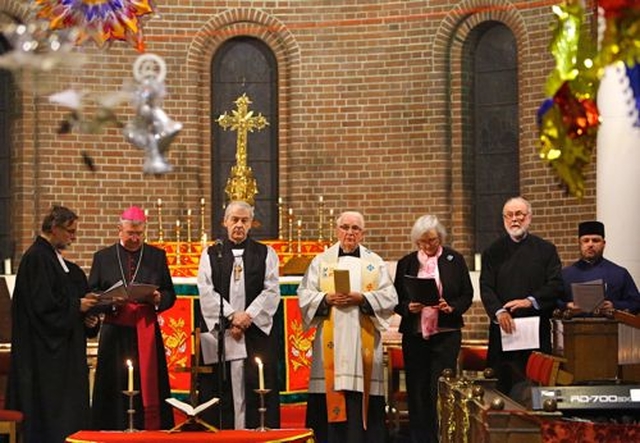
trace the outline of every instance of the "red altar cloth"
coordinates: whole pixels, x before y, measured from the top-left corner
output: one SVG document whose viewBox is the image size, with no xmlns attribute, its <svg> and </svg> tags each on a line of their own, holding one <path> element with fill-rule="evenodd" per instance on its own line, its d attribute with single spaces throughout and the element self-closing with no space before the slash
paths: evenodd
<svg viewBox="0 0 640 443">
<path fill-rule="evenodd" d="M 66 443 L 104 443 L 137 442 L 152 443 L 161 442 L 194 443 L 205 442 L 209 443 L 222 442 L 240 442 L 244 443 L 263 442 L 290 442 L 311 443 L 315 442 L 313 431 L 308 429 L 277 429 L 263 432 L 248 430 L 225 430 L 214 433 L 210 432 L 181 432 L 155 431 L 126 432 L 114 431 L 79 431 L 66 438 Z"/>
</svg>

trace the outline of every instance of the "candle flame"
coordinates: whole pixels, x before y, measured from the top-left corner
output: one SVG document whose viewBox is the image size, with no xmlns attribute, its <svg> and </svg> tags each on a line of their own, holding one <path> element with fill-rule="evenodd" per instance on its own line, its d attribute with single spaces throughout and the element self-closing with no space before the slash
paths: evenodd
<svg viewBox="0 0 640 443">
<path fill-rule="evenodd" d="M 126 362 L 128 368 L 132 368 L 133 366 L 132 361 L 129 359 L 127 359 Z"/>
<path fill-rule="evenodd" d="M 258 357 L 256 357 L 255 360 L 258 365 L 261 365 L 262 363 L 261 359 Z"/>
</svg>

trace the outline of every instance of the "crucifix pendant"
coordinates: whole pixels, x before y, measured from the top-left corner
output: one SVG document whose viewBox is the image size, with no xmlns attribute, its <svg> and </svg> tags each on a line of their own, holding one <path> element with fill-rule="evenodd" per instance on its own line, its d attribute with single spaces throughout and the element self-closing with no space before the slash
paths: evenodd
<svg viewBox="0 0 640 443">
<path fill-rule="evenodd" d="M 238 281 L 240 278 L 242 271 L 242 265 L 238 263 L 234 267 L 234 281 Z"/>
</svg>

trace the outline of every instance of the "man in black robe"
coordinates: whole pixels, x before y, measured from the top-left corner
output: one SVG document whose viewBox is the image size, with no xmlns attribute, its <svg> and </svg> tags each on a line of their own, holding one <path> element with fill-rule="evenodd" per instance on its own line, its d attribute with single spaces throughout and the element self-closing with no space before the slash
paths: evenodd
<svg viewBox="0 0 640 443">
<path fill-rule="evenodd" d="M 497 240 L 483 252 L 480 282 L 481 298 L 490 320 L 488 360 L 488 365 L 494 369 L 498 380 L 497 387 L 500 391 L 508 395 L 514 395 L 512 388 L 525 379 L 526 364 L 533 349 L 506 351 L 502 349 L 501 330 L 508 334 L 514 333 L 516 326 L 513 318 L 539 316 L 540 320 L 539 329 L 539 350 L 545 353 L 552 353 L 551 342 L 550 317 L 564 291 L 561 273 L 561 263 L 555 246 L 539 237 L 528 232 L 532 217 L 532 209 L 530 203 L 522 197 L 514 197 L 505 203 L 502 213 L 506 235 Z"/>
<path fill-rule="evenodd" d="M 89 294 L 86 276 L 78 266 L 63 259 L 60 252 L 69 246 L 75 239 L 78 217 L 70 209 L 55 205 L 43 221 L 41 233 L 21 259 L 12 300 L 12 331 L 11 364 L 6 393 L 6 407 L 24 412 L 24 443 L 62 443 L 68 435 L 89 426 L 89 377 L 86 353 L 86 338 L 96 336 L 99 326 L 98 316 L 86 314 L 97 301 L 95 294 Z"/>
<path fill-rule="evenodd" d="M 261 388 L 271 390 L 265 396 L 267 410 L 265 425 L 271 428 L 280 428 L 278 372 L 278 338 L 273 328 L 273 318 L 280 301 L 278 270 L 278 258 L 273 248 L 257 242 L 248 237 L 253 222 L 254 208 L 243 201 L 230 202 L 225 211 L 224 224 L 227 230 L 227 238 L 202 252 L 198 274 L 198 285 L 200 304 L 203 321 L 201 338 L 203 363 L 214 363 L 212 373 L 199 375 L 200 404 L 214 397 L 222 397 L 218 408 L 211 408 L 202 415 L 206 422 L 225 429 L 254 428 L 260 426 L 259 409 L 259 397 L 255 390 Z M 225 334 L 223 353 L 218 347 L 218 327 L 220 323 L 220 302 L 223 298 L 223 327 Z M 256 357 L 263 363 L 261 384 Z M 224 373 L 220 372 L 219 360 L 225 362 Z"/>
<path fill-rule="evenodd" d="M 146 217 L 140 208 L 134 206 L 124 211 L 118 224 L 119 242 L 97 252 L 94 256 L 89 278 L 90 287 L 97 291 L 105 291 L 120 281 L 129 288 L 133 283 L 151 284 L 159 286 L 151 295 L 149 302 L 137 302 L 129 301 L 117 303 L 106 312 L 100 336 L 92 406 L 92 424 L 95 429 L 122 430 L 128 427 L 128 397 L 121 392 L 128 389 L 128 374 L 126 361 L 131 359 L 134 369 L 134 389 L 140 392 L 134 398 L 134 426 L 138 429 L 171 429 L 174 423 L 172 409 L 164 400 L 170 396 L 170 387 L 164 347 L 157 315 L 174 305 L 176 297 L 164 250 L 146 244 L 143 239 Z"/>
</svg>

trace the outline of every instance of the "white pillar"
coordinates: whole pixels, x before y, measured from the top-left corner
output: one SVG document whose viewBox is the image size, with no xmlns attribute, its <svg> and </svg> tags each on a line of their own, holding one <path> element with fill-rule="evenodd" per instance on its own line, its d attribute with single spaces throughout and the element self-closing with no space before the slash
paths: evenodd
<svg viewBox="0 0 640 443">
<path fill-rule="evenodd" d="M 599 88 L 597 101 L 602 121 L 597 139 L 597 218 L 605 224 L 606 246 L 605 257 L 628 269 L 636 283 L 640 285 L 640 232 L 639 228 L 640 206 L 640 128 L 634 126 L 637 116 L 633 95 L 624 65 L 621 63 L 607 66 Z"/>
</svg>

